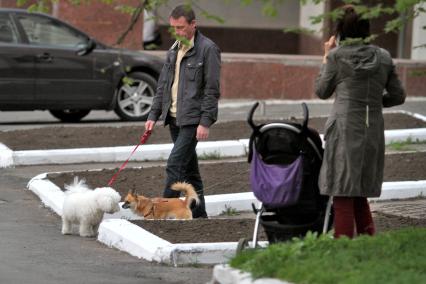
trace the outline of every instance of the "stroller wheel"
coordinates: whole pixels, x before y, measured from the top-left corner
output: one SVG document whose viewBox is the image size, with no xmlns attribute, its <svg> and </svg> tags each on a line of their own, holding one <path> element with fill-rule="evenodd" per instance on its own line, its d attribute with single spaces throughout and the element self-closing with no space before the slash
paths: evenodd
<svg viewBox="0 0 426 284">
<path fill-rule="evenodd" d="M 236 248 L 236 253 L 238 254 L 244 250 L 245 249 L 249 247 L 249 240 L 246 238 L 242 238 L 238 241 L 237 250 Z"/>
</svg>

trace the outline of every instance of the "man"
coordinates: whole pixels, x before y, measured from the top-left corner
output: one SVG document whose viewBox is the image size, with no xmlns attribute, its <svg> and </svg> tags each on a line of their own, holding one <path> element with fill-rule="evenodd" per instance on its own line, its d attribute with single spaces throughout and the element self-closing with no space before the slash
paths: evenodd
<svg viewBox="0 0 426 284">
<path fill-rule="evenodd" d="M 220 66 L 221 62 L 220 51 L 216 44 L 199 32 L 196 28 L 195 14 L 191 8 L 186 5 L 178 5 L 171 13 L 169 19 L 170 25 L 178 39 L 167 53 L 167 59 L 159 78 L 157 90 L 150 113 L 145 125 L 146 130 L 152 130 L 158 118 L 164 120 L 164 125 L 169 125 L 171 135 L 174 145 L 167 162 L 166 175 L 166 185 L 163 195 L 165 197 L 178 197 L 179 193 L 170 189 L 170 185 L 178 181 L 190 182 L 195 188 L 200 199 L 199 205 L 192 209 L 193 218 L 207 218 L 204 198 L 203 185 L 199 171 L 196 147 L 198 141 L 207 139 L 209 135 L 209 127 L 217 120 L 218 108 L 220 72 Z"/>
</svg>

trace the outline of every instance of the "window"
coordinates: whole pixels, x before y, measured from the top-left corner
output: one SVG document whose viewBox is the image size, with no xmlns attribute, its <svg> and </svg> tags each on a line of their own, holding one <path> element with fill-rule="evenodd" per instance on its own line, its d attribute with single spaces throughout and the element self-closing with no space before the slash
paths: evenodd
<svg viewBox="0 0 426 284">
<path fill-rule="evenodd" d="M 51 19 L 38 16 L 34 15 L 20 15 L 19 20 L 24 29 L 30 43 L 30 44 L 43 45 L 50 45 L 69 48 L 77 47 L 78 45 L 83 44 L 87 42 L 86 36 L 76 33 L 75 31 L 60 23 Z"/>
<path fill-rule="evenodd" d="M 12 24 L 11 20 L 8 15 L 4 14 L 0 14 L 0 43 L 17 43 L 17 34 L 13 24 Z"/>
</svg>

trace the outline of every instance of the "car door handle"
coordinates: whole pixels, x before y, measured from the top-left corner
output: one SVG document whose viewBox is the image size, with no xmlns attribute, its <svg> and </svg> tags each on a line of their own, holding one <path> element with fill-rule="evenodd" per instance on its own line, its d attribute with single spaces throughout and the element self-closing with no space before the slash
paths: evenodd
<svg viewBox="0 0 426 284">
<path fill-rule="evenodd" d="M 40 54 L 35 57 L 40 61 L 51 62 L 52 62 L 52 58 L 53 59 L 51 55 L 48 53 L 42 53 L 44 54 Z"/>
</svg>

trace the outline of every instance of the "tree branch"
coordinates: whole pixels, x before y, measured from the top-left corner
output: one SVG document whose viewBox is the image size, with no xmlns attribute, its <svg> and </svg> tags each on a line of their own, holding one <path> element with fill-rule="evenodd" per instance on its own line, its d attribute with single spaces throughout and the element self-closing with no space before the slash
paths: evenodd
<svg viewBox="0 0 426 284">
<path fill-rule="evenodd" d="M 145 1 L 141 1 L 141 2 L 134 11 L 133 11 L 131 20 L 129 25 L 125 31 L 119 37 L 114 45 L 118 45 L 122 44 L 125 39 L 130 31 L 131 31 L 137 22 L 143 12 L 146 0 Z"/>
</svg>

